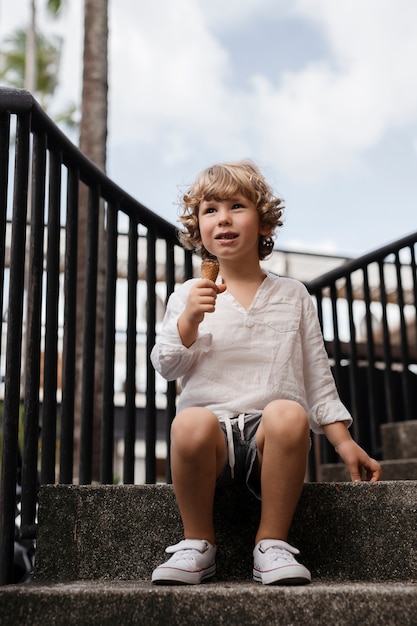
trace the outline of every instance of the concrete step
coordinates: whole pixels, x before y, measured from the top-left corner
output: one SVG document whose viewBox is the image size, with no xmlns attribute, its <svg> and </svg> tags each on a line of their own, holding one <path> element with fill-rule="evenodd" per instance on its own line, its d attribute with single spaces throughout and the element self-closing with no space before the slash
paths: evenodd
<svg viewBox="0 0 417 626">
<path fill-rule="evenodd" d="M 390 481 L 417 480 L 417 458 L 405 458 L 394 460 L 385 460 L 380 462 L 382 467 L 382 476 L 385 481 Z M 351 479 L 348 471 L 346 467 L 343 463 L 336 463 L 332 464 L 323 464 L 320 468 L 320 479 L 324 482 L 349 482 Z"/>
<path fill-rule="evenodd" d="M 191 587 L 153 587 L 150 582 L 130 581 L 78 581 L 65 583 L 48 584 L 42 583 L 0 588 L 0 623 L 4 626 L 43 626 L 47 624 L 57 626 L 129 626 L 133 625 L 160 626 L 258 626 L 262 624 L 280 626 L 414 626 L 417 622 L 417 583 L 333 583 L 315 582 L 305 587 L 268 587 L 248 582 L 221 583 L 217 582 Z"/>
<path fill-rule="evenodd" d="M 153 568 L 165 559 L 164 548 L 182 538 L 181 523 L 172 487 L 167 485 L 149 486 L 45 486 L 40 490 L 39 523 L 35 579 L 39 582 L 94 580 L 124 580 L 149 581 Z M 394 481 L 375 483 L 305 483 L 292 527 L 289 540 L 301 550 L 300 560 L 311 570 L 314 581 L 343 582 L 349 581 L 384 582 L 409 582 L 417 579 L 417 481 Z M 217 578 L 225 584 L 235 581 L 250 582 L 252 575 L 252 549 L 261 506 L 244 488 L 221 492 L 216 499 L 215 516 L 218 549 Z"/>
<path fill-rule="evenodd" d="M 416 459 L 417 455 L 417 420 L 391 423 L 381 425 L 381 434 L 383 453 L 383 458 L 387 460 L 392 459 Z"/>
</svg>

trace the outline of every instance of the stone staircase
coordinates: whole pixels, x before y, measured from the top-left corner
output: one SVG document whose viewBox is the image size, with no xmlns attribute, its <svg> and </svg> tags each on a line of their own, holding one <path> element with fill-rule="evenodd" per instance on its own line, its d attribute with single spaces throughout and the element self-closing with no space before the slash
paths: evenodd
<svg viewBox="0 0 417 626">
<path fill-rule="evenodd" d="M 306 483 L 295 516 L 289 540 L 301 550 L 300 560 L 312 571 L 313 583 L 304 587 L 266 587 L 252 581 L 252 547 L 259 514 L 259 503 L 244 489 L 225 491 L 217 496 L 215 510 L 218 550 L 218 572 L 215 580 L 199 586 L 151 586 L 150 576 L 154 567 L 163 560 L 165 546 L 181 539 L 181 523 L 172 487 L 167 485 L 145 486 L 44 486 L 40 493 L 39 526 L 35 582 L 0 588 L 0 622 L 1 626 L 74 625 L 223 625 L 266 625 L 395 626 L 417 625 L 417 481 L 386 481 L 378 483 Z"/>
<path fill-rule="evenodd" d="M 417 480 L 417 420 L 390 423 L 381 425 L 381 435 L 383 459 L 381 462 L 384 480 Z M 320 479 L 325 482 L 338 481 L 349 481 L 350 477 L 345 465 L 340 463 L 322 465 L 320 470 L 321 474 Z"/>
</svg>

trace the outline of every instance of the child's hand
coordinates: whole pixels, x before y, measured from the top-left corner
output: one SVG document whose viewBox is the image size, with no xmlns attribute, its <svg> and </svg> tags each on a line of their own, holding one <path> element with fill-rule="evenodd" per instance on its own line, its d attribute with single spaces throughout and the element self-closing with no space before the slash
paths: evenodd
<svg viewBox="0 0 417 626">
<path fill-rule="evenodd" d="M 366 481 L 375 482 L 381 479 L 382 473 L 382 469 L 379 463 L 373 459 L 352 439 L 347 439 L 335 447 L 336 451 L 342 459 L 349 471 L 352 481 L 359 482 L 362 480 L 362 471 L 366 470 Z"/>
<path fill-rule="evenodd" d="M 226 289 L 226 285 L 222 284 L 217 285 L 212 281 L 208 279 L 202 279 L 190 289 L 185 309 L 183 314 L 190 324 L 200 324 L 204 317 L 205 313 L 212 313 L 215 309 L 216 299 L 218 294 L 224 292 Z"/>
<path fill-rule="evenodd" d="M 208 279 L 202 279 L 191 287 L 187 300 L 185 308 L 178 320 L 178 329 L 183 345 L 188 348 L 193 344 L 196 339 L 198 332 L 198 327 L 204 318 L 205 313 L 214 313 L 217 295 L 226 291 L 226 284 L 217 284 Z"/>
</svg>

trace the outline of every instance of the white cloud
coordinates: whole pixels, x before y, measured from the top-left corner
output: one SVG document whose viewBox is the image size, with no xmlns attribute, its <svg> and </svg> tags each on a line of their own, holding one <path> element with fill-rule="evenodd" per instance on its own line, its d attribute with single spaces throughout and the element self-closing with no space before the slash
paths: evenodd
<svg viewBox="0 0 417 626">
<path fill-rule="evenodd" d="M 293 14 L 296 6 L 286 0 L 196 0 L 204 16 L 206 22 L 208 26 L 221 31 L 229 31 L 238 30 L 249 21 L 265 17 L 269 19 L 277 18 L 281 20 L 284 16 Z"/>
<path fill-rule="evenodd" d="M 357 165 L 363 153 L 377 144 L 390 128 L 415 120 L 417 116 L 417 70 L 411 59 L 417 58 L 417 42 L 412 29 L 417 20 L 417 4 L 412 0 L 297 0 L 291 8 L 300 18 L 314 23 L 328 43 L 329 58 L 309 63 L 299 70 L 280 75 L 274 81 L 263 74 L 253 76 L 249 85 L 238 85 L 234 82 L 228 50 L 221 45 L 214 32 L 215 28 L 231 29 L 268 11 L 277 19 L 289 16 L 288 4 L 269 0 L 250 0 L 222 3 L 223 11 L 219 13 L 220 0 L 207 3 L 200 0 L 176 0 L 141 3 L 127 0 L 122 5 L 111 5 L 111 114 L 111 132 L 118 142 L 133 141 L 159 145 L 163 160 L 171 163 L 191 158 L 196 147 L 220 154 L 253 155 L 272 163 L 293 180 L 319 179 Z"/>
<path fill-rule="evenodd" d="M 253 77 L 254 107 L 260 111 L 257 127 L 263 157 L 277 162 L 281 170 L 294 179 L 316 179 L 347 168 L 353 164 L 363 151 L 373 147 L 391 127 L 403 125 L 417 119 L 417 69 L 412 59 L 417 57 L 417 40 L 413 32 L 417 17 L 417 4 L 412 1 L 372 0 L 364 1 L 299 0 L 298 9 L 300 14 L 316 22 L 329 42 L 331 57 L 324 62 L 310 64 L 301 70 L 278 77 L 276 86 L 264 76 Z"/>
<path fill-rule="evenodd" d="M 227 88 L 229 80 L 229 67 L 227 54 L 207 29 L 197 2 L 186 0 L 140 4 L 130 0 L 128 11 L 113 10 L 112 16 L 111 45 L 113 64 L 111 75 L 112 108 L 117 115 L 112 120 L 113 130 L 119 141 L 135 138 L 147 142 L 161 141 L 174 130 L 179 144 L 178 132 L 185 138 L 198 132 L 208 144 L 218 140 L 218 134 L 227 130 L 232 134 L 240 131 L 239 111 L 232 105 L 236 100 L 235 94 Z"/>
</svg>

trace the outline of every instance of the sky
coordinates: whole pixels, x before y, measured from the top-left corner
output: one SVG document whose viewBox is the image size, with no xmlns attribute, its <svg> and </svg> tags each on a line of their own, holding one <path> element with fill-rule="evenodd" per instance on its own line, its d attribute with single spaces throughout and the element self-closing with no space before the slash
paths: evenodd
<svg viewBox="0 0 417 626">
<path fill-rule="evenodd" d="M 410 0 L 109 0 L 109 125 L 107 175 L 147 207 L 177 225 L 180 195 L 203 168 L 217 162 L 250 158 L 258 164 L 277 194 L 285 199 L 284 227 L 279 231 L 276 246 L 281 249 L 353 256 L 364 254 L 417 230 L 417 2 Z M 62 34 L 63 50 L 59 87 L 52 107 L 58 112 L 70 102 L 79 103 L 81 91 L 83 20 L 83 0 L 68 0 L 64 16 L 58 21 L 45 17 L 45 0 L 38 0 L 39 28 L 47 35 Z M 0 45 L 15 28 L 27 24 L 29 0 L 0 0 Z"/>
</svg>

